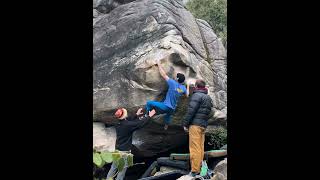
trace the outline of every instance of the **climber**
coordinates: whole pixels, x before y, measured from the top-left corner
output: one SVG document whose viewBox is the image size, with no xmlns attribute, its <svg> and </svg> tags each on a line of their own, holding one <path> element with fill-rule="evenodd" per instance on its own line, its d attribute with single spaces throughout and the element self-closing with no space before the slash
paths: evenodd
<svg viewBox="0 0 320 180">
<path fill-rule="evenodd" d="M 183 121 L 183 127 L 186 132 L 189 132 L 189 147 L 191 167 L 191 171 L 189 175 L 194 177 L 199 175 L 202 162 L 204 155 L 205 130 L 208 124 L 208 120 L 212 115 L 211 111 L 213 106 L 212 99 L 208 94 L 208 90 L 204 81 L 198 79 L 195 83 L 195 90 L 194 90 L 189 103 L 187 112 L 185 117 Z"/>
<path fill-rule="evenodd" d="M 146 111 L 150 111 L 152 109 L 156 109 L 158 115 L 159 114 L 165 114 L 164 119 L 165 124 L 164 129 L 167 130 L 169 123 L 170 125 L 171 120 L 171 116 L 175 110 L 177 105 L 177 103 L 181 95 L 184 94 L 188 97 L 189 95 L 189 85 L 188 83 L 186 88 L 183 84 L 185 80 L 185 76 L 181 73 L 177 73 L 176 78 L 175 80 L 169 78 L 161 65 L 159 60 L 156 62 L 161 76 L 165 79 L 168 85 L 168 90 L 166 94 L 165 100 L 161 102 L 155 101 L 147 101 L 146 106 Z"/>
<path fill-rule="evenodd" d="M 147 124 L 152 116 L 156 113 L 155 110 L 149 111 L 145 114 L 142 113 L 143 108 L 139 108 L 136 113 L 137 114 L 132 117 L 128 117 L 127 109 L 123 108 L 119 108 L 114 114 L 118 122 L 115 126 L 117 136 L 116 141 L 116 149 L 120 151 L 131 151 L 132 145 L 132 136 L 134 131 L 141 128 Z M 117 167 L 115 163 L 113 162 L 107 176 L 107 180 L 111 177 L 115 176 L 115 175 L 117 171 Z M 124 168 L 122 171 L 118 172 L 116 180 L 120 180 L 124 179 L 127 168 Z"/>
</svg>

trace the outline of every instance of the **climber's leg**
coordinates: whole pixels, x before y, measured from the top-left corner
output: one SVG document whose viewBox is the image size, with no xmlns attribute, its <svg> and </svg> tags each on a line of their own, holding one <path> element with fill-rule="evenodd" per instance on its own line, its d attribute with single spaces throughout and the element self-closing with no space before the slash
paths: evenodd
<svg viewBox="0 0 320 180">
<path fill-rule="evenodd" d="M 169 112 L 168 111 L 164 117 L 164 123 L 167 125 L 169 125 L 171 121 L 171 113 Z"/>
<path fill-rule="evenodd" d="M 153 101 L 147 101 L 146 107 L 146 111 L 148 112 L 152 110 L 153 109 L 157 110 L 156 111 L 156 113 L 157 115 L 167 113 L 168 109 L 169 110 L 171 109 L 169 108 L 165 105 L 164 104 L 163 102 Z"/>
<path fill-rule="evenodd" d="M 164 117 L 164 121 L 165 125 L 164 126 L 164 130 L 167 130 L 169 125 L 171 121 L 171 114 L 167 113 Z"/>
</svg>

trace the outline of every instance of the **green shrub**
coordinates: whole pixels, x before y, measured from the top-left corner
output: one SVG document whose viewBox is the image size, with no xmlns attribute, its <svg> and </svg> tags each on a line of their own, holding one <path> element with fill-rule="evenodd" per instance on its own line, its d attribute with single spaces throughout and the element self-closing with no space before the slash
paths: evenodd
<svg viewBox="0 0 320 180">
<path fill-rule="evenodd" d="M 226 144 L 227 144 L 227 131 L 226 129 L 222 127 L 219 127 L 214 129 L 208 134 L 210 134 L 209 145 L 210 145 L 214 148 L 212 149 L 219 149 Z"/>
<path fill-rule="evenodd" d="M 93 161 L 94 165 L 98 168 L 103 168 L 104 165 L 110 163 L 115 162 L 115 163 L 117 167 L 118 171 L 122 171 L 125 166 L 125 161 L 127 161 L 127 167 L 130 167 L 134 165 L 133 162 L 133 154 L 129 153 L 121 152 L 117 151 L 113 152 L 108 152 L 106 151 L 102 152 L 98 152 L 98 151 L 94 149 L 93 152 Z"/>
</svg>

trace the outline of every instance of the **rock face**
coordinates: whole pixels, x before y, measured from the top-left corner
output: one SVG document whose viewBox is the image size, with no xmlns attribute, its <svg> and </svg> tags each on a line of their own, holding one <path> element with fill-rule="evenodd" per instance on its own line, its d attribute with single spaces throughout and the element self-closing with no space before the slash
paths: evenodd
<svg viewBox="0 0 320 180">
<path fill-rule="evenodd" d="M 143 128 L 138 130 L 134 132 L 133 137 L 133 144 L 138 151 L 135 152 L 136 156 L 145 157 L 152 157 L 157 156 L 170 151 L 178 152 L 184 150 L 188 150 L 188 134 L 184 132 L 182 127 L 178 126 L 171 126 L 165 131 L 163 130 L 163 126 L 156 122 L 152 121 Z"/>
<path fill-rule="evenodd" d="M 181 127 L 175 126 L 171 127 L 166 131 L 163 130 L 163 126 L 155 122 L 150 122 L 143 128 L 138 130 L 133 133 L 133 140 L 132 144 L 135 146 L 132 149 L 132 153 L 137 157 L 146 158 L 155 156 L 159 154 L 167 152 L 174 149 L 178 149 L 188 144 L 188 136 Z M 114 151 L 116 142 L 116 132 L 114 127 L 105 128 L 104 123 L 94 122 L 93 125 L 93 148 L 94 148 L 100 151 Z"/>
<path fill-rule="evenodd" d="M 213 77 L 214 85 L 212 89 L 212 95 L 216 111 L 215 112 L 219 119 L 226 119 L 227 111 L 227 60 L 226 51 L 221 42 L 212 30 L 211 26 L 205 21 L 197 18 L 197 22 L 200 28 L 207 52 L 208 59 L 210 59 L 211 64 L 213 71 Z"/>
<path fill-rule="evenodd" d="M 102 13 L 108 13 L 112 10 L 118 6 L 122 4 L 128 3 L 132 1 L 135 1 L 133 0 L 93 0 L 93 8 Z"/>
<path fill-rule="evenodd" d="M 185 175 L 183 176 L 182 176 L 176 180 L 193 180 L 196 178 L 189 175 Z"/>
<path fill-rule="evenodd" d="M 183 4 L 185 5 L 191 0 L 182 0 Z"/>
<path fill-rule="evenodd" d="M 180 169 L 167 166 L 161 166 L 160 169 L 161 170 L 157 172 L 152 176 L 159 176 L 159 175 L 171 172 L 178 170 L 180 170 Z"/>
<path fill-rule="evenodd" d="M 144 106 L 147 100 L 160 100 L 164 95 L 167 87 L 165 82 L 160 75 L 155 61 L 159 59 L 170 77 L 174 77 L 177 72 L 184 73 L 188 79 L 203 78 L 209 86 L 210 94 L 214 101 L 214 109 L 220 111 L 226 115 L 227 113 L 227 89 L 226 54 L 223 46 L 208 24 L 204 20 L 195 19 L 191 13 L 185 9 L 182 0 L 142 0 L 130 1 L 93 0 L 93 6 L 94 10 L 93 31 L 93 103 L 94 119 L 100 121 L 109 123 L 112 119 L 112 114 L 117 107 L 126 107 L 131 113 L 139 107 Z M 181 121 L 183 113 L 175 118 Z M 186 109 L 183 106 L 181 112 Z"/>
<path fill-rule="evenodd" d="M 224 159 L 224 160 L 218 163 L 214 169 L 214 174 L 215 174 L 212 178 L 212 179 L 217 180 L 227 180 L 227 158 Z"/>
<path fill-rule="evenodd" d="M 93 148 L 99 151 L 107 151 L 111 152 L 115 150 L 116 136 L 116 132 L 114 128 L 105 128 L 104 124 L 102 123 L 93 123 Z"/>
</svg>

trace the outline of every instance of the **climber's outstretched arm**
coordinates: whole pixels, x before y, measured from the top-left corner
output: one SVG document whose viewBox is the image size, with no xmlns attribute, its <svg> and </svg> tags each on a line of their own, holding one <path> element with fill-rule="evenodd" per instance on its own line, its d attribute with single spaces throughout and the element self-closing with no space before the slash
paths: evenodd
<svg viewBox="0 0 320 180">
<path fill-rule="evenodd" d="M 157 63 L 159 70 L 161 76 L 167 81 L 169 80 L 169 78 L 161 65 L 159 61 Z"/>
<path fill-rule="evenodd" d="M 188 83 L 187 81 L 186 90 L 186 97 L 189 97 L 190 87 L 189 81 Z"/>
</svg>

